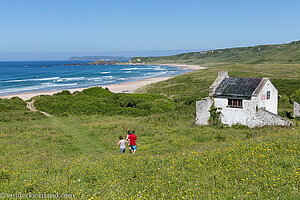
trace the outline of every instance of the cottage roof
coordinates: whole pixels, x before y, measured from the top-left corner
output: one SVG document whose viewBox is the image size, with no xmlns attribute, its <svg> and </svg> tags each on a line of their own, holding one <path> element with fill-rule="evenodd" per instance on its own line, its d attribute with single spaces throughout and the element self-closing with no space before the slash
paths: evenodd
<svg viewBox="0 0 300 200">
<path fill-rule="evenodd" d="M 263 79 L 261 78 L 242 78 L 234 77 L 224 78 L 223 80 L 217 87 L 213 96 L 236 97 L 244 97 L 249 98 L 253 95 L 254 91 L 257 91 L 259 85 L 261 87 L 262 84 L 260 84 Z"/>
</svg>

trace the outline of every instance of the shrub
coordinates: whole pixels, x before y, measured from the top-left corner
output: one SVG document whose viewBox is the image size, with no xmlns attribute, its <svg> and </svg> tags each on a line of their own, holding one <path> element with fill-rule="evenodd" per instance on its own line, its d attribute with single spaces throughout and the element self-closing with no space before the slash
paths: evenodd
<svg viewBox="0 0 300 200">
<path fill-rule="evenodd" d="M 22 99 L 15 97 L 14 97 L 10 99 L 0 99 L 0 121 L 3 122 L 22 121 L 36 120 L 44 118 L 45 116 L 37 112 L 37 113 L 30 111 L 26 108 L 26 104 Z"/>
<path fill-rule="evenodd" d="M 279 95 L 279 103 L 278 101 L 279 107 L 278 114 L 283 117 L 290 118 L 292 118 L 293 103 L 292 105 L 291 100 L 288 95 L 282 94 L 284 95 Z"/>
<path fill-rule="evenodd" d="M 279 96 L 279 103 L 281 107 L 285 108 L 290 107 L 291 104 L 290 99 L 287 95 L 281 95 L 283 96 Z"/>
<path fill-rule="evenodd" d="M 66 90 L 62 90 L 64 91 L 54 94 L 55 95 L 70 95 L 71 94 L 70 91 Z"/>
<path fill-rule="evenodd" d="M 26 105 L 26 104 L 22 99 L 15 97 L 14 97 L 10 99 L 0 99 L 0 112 L 3 111 L 10 111 L 15 110 L 13 111 L 20 110 L 27 110 Z"/>
<path fill-rule="evenodd" d="M 35 105 L 38 109 L 54 115 L 63 116 L 74 114 L 82 114 L 89 115 L 93 114 L 116 115 L 144 116 L 156 113 L 161 113 L 169 111 L 175 109 L 175 103 L 169 99 L 161 95 L 155 94 L 125 94 L 113 93 L 105 89 L 99 87 L 95 87 L 84 90 L 75 94 L 61 93 L 59 95 L 49 96 L 42 96 L 36 100 Z"/>
<path fill-rule="evenodd" d="M 215 104 L 214 101 L 210 108 L 209 113 L 210 111 L 210 116 L 209 121 L 210 125 L 214 126 L 217 125 L 221 125 L 220 114 L 221 116 L 220 108 L 215 107 Z"/>
</svg>

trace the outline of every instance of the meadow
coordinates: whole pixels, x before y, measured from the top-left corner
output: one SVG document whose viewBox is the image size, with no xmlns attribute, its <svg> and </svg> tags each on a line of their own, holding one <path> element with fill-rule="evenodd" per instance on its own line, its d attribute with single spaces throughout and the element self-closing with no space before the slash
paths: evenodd
<svg viewBox="0 0 300 200">
<path fill-rule="evenodd" d="M 269 127 L 253 129 L 242 127 L 228 127 L 218 128 L 193 125 L 193 120 L 186 120 L 187 114 L 174 114 L 169 114 L 140 117 L 112 116 L 102 116 L 96 115 L 86 116 L 46 118 L 42 120 L 10 123 L 1 123 L 1 170 L 0 174 L 1 182 L 1 191 L 7 193 L 47 193 L 74 194 L 76 199 L 196 199 L 297 199 L 299 195 L 299 123 L 293 129 L 281 127 Z M 135 128 L 138 138 L 138 152 L 134 157 L 127 152 L 121 156 L 115 143 L 119 135 L 126 136 L 123 127 L 130 128 Z"/>
<path fill-rule="evenodd" d="M 66 92 L 52 96 L 42 96 L 36 99 L 35 107 L 49 113 L 55 117 L 51 118 L 27 110 L 23 101 L 17 98 L 9 100 L 0 100 L 0 192 L 8 194 L 21 193 L 73 194 L 75 199 L 299 199 L 299 175 L 300 147 L 299 142 L 300 124 L 299 119 L 291 119 L 294 123 L 294 127 L 265 127 L 252 129 L 238 125 L 232 127 L 220 126 L 195 126 L 195 101 L 208 95 L 207 89 L 217 75 L 217 71 L 228 70 L 230 76 L 261 77 L 268 76 L 280 92 L 279 109 L 281 115 L 287 117 L 292 114 L 292 101 L 299 98 L 300 64 L 240 64 L 210 68 L 189 73 L 139 89 L 135 94 L 114 94 L 106 90 L 96 88 L 73 94 Z M 136 129 L 138 153 L 133 156 L 127 151 L 121 156 L 116 141 L 120 135 L 125 136 L 128 129 Z"/>
</svg>

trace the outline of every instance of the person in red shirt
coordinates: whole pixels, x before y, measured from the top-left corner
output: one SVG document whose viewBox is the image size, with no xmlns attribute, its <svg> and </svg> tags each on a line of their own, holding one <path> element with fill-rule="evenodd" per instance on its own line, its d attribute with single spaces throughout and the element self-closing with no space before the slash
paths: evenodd
<svg viewBox="0 0 300 200">
<path fill-rule="evenodd" d="M 133 129 L 132 133 L 128 132 L 129 134 L 128 139 L 130 143 L 131 149 L 131 153 L 134 154 L 135 154 L 135 153 L 137 149 L 136 142 L 137 138 L 135 134 L 134 136 L 135 131 Z"/>
</svg>

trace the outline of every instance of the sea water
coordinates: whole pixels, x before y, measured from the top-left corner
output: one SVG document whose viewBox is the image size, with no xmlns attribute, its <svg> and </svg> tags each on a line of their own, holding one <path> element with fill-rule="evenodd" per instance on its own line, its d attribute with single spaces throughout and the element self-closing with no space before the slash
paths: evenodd
<svg viewBox="0 0 300 200">
<path fill-rule="evenodd" d="M 45 91 L 62 90 L 76 88 L 83 88 L 95 86 L 99 86 L 129 82 L 150 78 L 166 76 L 172 76 L 188 72 L 177 67 L 161 65 L 74 65 L 68 66 L 64 65 L 72 63 L 75 61 L 19 61 L 17 62 L 0 62 L 0 96 Z"/>
</svg>

